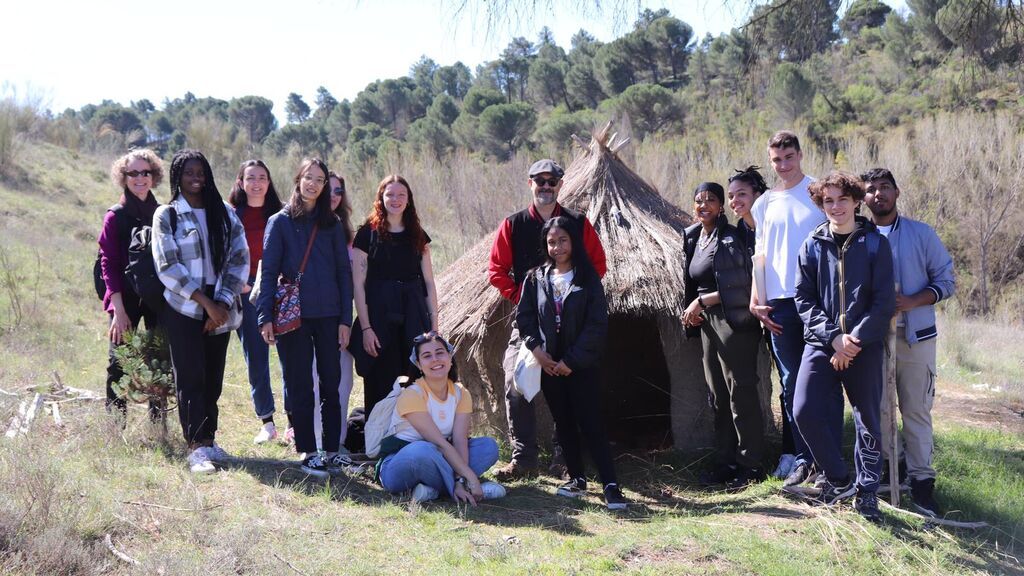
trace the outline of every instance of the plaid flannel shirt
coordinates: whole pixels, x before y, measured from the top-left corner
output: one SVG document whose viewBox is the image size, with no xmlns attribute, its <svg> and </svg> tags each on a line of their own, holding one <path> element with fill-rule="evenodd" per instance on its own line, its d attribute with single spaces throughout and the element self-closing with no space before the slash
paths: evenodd
<svg viewBox="0 0 1024 576">
<path fill-rule="evenodd" d="M 152 247 L 159 277 L 165 287 L 164 298 L 175 311 L 192 318 L 202 320 L 205 316 L 205 312 L 198 302 L 191 299 L 192 294 L 204 287 L 204 257 L 199 224 L 195 213 L 185 199 L 179 196 L 177 200 L 158 208 L 154 215 Z M 229 320 L 211 333 L 220 334 L 239 328 L 242 318 L 240 294 L 247 281 L 249 266 L 249 252 L 243 226 L 233 210 L 228 206 L 227 211 L 230 222 L 230 229 L 225 260 L 215 286 L 214 300 L 228 304 Z M 177 229 L 172 232 L 168 211 L 171 206 L 177 211 Z"/>
</svg>

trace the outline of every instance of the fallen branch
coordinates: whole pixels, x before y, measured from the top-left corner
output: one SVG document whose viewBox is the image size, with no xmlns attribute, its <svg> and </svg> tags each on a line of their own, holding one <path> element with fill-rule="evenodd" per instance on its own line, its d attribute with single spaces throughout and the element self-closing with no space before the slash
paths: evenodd
<svg viewBox="0 0 1024 576">
<path fill-rule="evenodd" d="M 220 504 L 201 508 L 183 508 L 168 506 L 160 504 L 137 501 L 122 501 L 123 504 L 145 507 L 155 508 L 173 511 L 190 512 L 201 512 L 211 510 L 221 506 Z"/>
<path fill-rule="evenodd" d="M 306 576 L 303 572 L 299 570 L 288 561 L 280 556 L 274 551 L 273 556 L 286 565 L 292 570 L 296 573 L 301 575 Z"/>
<path fill-rule="evenodd" d="M 966 522 L 929 516 L 894 506 L 887 502 L 880 500 L 880 504 L 886 509 L 923 520 L 928 523 L 958 528 L 975 529 L 985 528 L 991 526 L 985 521 Z"/>
<path fill-rule="evenodd" d="M 61 417 L 60 412 L 59 404 L 55 403 L 51 405 L 51 414 L 53 418 L 55 424 L 58 428 L 63 427 L 63 422 Z"/>
<path fill-rule="evenodd" d="M 113 555 L 123 562 L 136 566 L 141 565 L 138 561 L 118 550 L 114 547 L 111 536 L 108 532 L 105 536 L 104 542 L 107 548 Z"/>
</svg>

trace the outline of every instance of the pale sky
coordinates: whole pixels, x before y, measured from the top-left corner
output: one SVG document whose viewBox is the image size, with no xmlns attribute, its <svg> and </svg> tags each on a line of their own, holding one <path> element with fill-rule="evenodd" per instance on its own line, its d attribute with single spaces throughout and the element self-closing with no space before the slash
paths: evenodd
<svg viewBox="0 0 1024 576">
<path fill-rule="evenodd" d="M 177 98 L 190 91 L 199 97 L 211 96 L 225 100 L 250 94 L 271 98 L 277 118 L 283 122 L 285 97 L 296 91 L 314 108 L 315 90 L 322 84 L 339 100 L 352 98 L 374 80 L 403 76 L 423 54 L 446 66 L 460 60 L 474 71 L 479 63 L 495 59 L 515 35 L 534 40 L 544 24 L 553 30 L 557 43 L 568 51 L 572 35 L 582 28 L 604 42 L 630 31 L 639 7 L 655 9 L 663 7 L 694 28 L 696 38 L 727 31 L 745 21 L 748 4 L 745 0 L 603 0 L 601 6 L 627 6 L 626 12 L 569 9 L 572 5 L 594 6 L 595 0 L 526 0 L 540 6 L 532 20 L 510 16 L 508 22 L 489 31 L 482 9 L 467 8 L 456 14 L 456 6 L 498 1 L 430 0 L 291 0 L 286 2 L 266 0 L 176 0 L 172 2 L 5 0 L 0 7 L 0 20 L 6 23 L 0 38 L 0 84 L 6 84 L 3 93 L 33 94 L 55 112 L 109 99 L 128 105 L 131 100 L 149 99 L 160 109 L 165 98 Z M 890 5 L 903 6 L 906 0 L 886 0 Z"/>
</svg>

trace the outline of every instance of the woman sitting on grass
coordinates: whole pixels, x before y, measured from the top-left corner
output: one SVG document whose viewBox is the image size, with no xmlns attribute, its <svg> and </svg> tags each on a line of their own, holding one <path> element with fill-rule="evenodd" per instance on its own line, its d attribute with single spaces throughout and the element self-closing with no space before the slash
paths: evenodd
<svg viewBox="0 0 1024 576">
<path fill-rule="evenodd" d="M 548 260 L 526 276 L 517 310 L 516 321 L 525 343 L 542 367 L 541 387 L 557 428 L 570 480 L 557 490 L 557 495 L 576 498 L 586 493 L 586 483 L 579 432 L 583 435 L 601 478 L 606 505 L 611 510 L 626 509 L 627 502 L 618 485 L 610 448 L 601 418 L 599 362 L 605 348 L 608 326 L 607 303 L 599 277 L 586 253 L 580 229 L 574 221 L 561 215 L 547 221 L 541 230 Z"/>
<path fill-rule="evenodd" d="M 395 493 L 412 489 L 412 500 L 418 502 L 434 500 L 442 493 L 449 495 L 453 500 L 474 505 L 482 499 L 499 498 L 505 496 L 505 488 L 494 482 L 481 482 L 479 477 L 496 463 L 498 456 L 497 442 L 491 437 L 468 438 L 473 405 L 471 395 L 457 380 L 452 346 L 434 331 L 414 338 L 410 361 L 422 376 L 404 390 L 398 398 L 390 428 L 394 433 L 382 439 L 377 473 L 382 486 L 390 492 Z"/>
</svg>

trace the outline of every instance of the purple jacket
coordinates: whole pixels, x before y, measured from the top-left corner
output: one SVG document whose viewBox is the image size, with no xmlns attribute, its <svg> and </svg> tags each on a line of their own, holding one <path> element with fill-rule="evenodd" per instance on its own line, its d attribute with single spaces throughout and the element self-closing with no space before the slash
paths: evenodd
<svg viewBox="0 0 1024 576">
<path fill-rule="evenodd" d="M 123 292 L 125 288 L 124 270 L 127 263 L 128 249 L 128 243 L 121 236 L 117 220 L 117 213 L 111 208 L 105 214 L 103 226 L 98 239 L 100 254 L 102 277 L 106 286 L 106 292 L 103 299 L 103 309 L 109 313 L 113 313 L 111 298 L 114 293 Z M 128 218 L 121 207 L 122 216 Z"/>
</svg>

